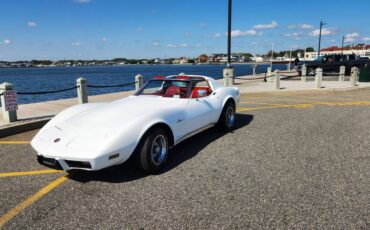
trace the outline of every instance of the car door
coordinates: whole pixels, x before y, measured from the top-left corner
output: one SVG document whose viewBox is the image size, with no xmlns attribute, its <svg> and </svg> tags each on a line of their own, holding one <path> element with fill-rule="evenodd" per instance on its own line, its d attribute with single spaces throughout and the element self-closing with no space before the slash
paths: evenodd
<svg viewBox="0 0 370 230">
<path fill-rule="evenodd" d="M 217 122 L 220 110 L 222 106 L 221 101 L 219 97 L 216 92 L 213 92 L 209 86 L 199 86 L 201 87 L 195 86 L 192 91 L 193 91 L 189 99 L 184 118 L 183 122 L 184 126 L 188 133 L 196 131 L 211 124 L 213 124 Z M 204 95 L 198 93 L 194 93 L 198 88 L 199 92 L 204 89 L 208 87 L 209 91 Z"/>
</svg>

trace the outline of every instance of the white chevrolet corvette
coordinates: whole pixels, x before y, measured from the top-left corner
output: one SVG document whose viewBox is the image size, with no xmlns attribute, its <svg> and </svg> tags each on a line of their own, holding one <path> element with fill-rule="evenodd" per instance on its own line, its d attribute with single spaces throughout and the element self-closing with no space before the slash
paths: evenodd
<svg viewBox="0 0 370 230">
<path fill-rule="evenodd" d="M 215 125 L 227 131 L 231 130 L 234 126 L 236 105 L 239 101 L 239 90 L 234 87 L 224 87 L 211 78 L 203 76 L 177 76 L 156 77 L 146 82 L 140 90 L 134 95 L 108 103 L 92 103 L 77 105 L 64 110 L 47 123 L 32 140 L 31 145 L 36 150 L 38 162 L 44 165 L 65 170 L 79 169 L 88 170 L 99 170 L 113 165 L 120 164 L 129 159 L 131 155 L 135 155 L 139 164 L 144 170 L 155 173 L 162 169 L 165 164 L 170 148 L 191 136 Z"/>
</svg>

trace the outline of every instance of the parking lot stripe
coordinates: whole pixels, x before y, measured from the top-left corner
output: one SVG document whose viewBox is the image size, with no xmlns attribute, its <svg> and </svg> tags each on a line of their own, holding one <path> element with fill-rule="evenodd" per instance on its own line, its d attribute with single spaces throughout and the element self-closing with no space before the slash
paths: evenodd
<svg viewBox="0 0 370 230">
<path fill-rule="evenodd" d="M 347 101 L 343 102 L 315 102 L 311 103 L 295 104 L 286 104 L 266 106 L 257 107 L 247 108 L 239 108 L 235 111 L 238 112 L 248 111 L 262 109 L 279 108 L 284 108 L 288 107 L 299 108 L 299 109 L 304 108 L 311 108 L 316 105 L 331 106 L 368 106 L 370 105 L 370 101 Z"/>
<path fill-rule="evenodd" d="M 48 193 L 55 188 L 60 185 L 65 181 L 67 180 L 68 176 L 69 175 L 65 175 L 61 177 L 60 177 L 49 184 L 30 197 L 23 201 L 23 202 L 19 204 L 4 215 L 0 217 L 0 228 L 2 228 L 6 223 L 17 215 L 23 210 Z"/>
<path fill-rule="evenodd" d="M 0 145 L 17 145 L 26 144 L 30 144 L 30 141 L 0 141 Z"/>
<path fill-rule="evenodd" d="M 57 173 L 64 172 L 61 170 L 48 169 L 46 170 L 36 170 L 32 171 L 16 172 L 0 173 L 0 177 L 11 177 L 20 176 L 31 175 L 44 174 Z"/>
</svg>

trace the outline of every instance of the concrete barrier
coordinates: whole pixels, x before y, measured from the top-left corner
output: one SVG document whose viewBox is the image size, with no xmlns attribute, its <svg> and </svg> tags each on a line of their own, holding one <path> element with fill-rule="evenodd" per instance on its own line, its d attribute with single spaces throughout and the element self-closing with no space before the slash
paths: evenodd
<svg viewBox="0 0 370 230">
<path fill-rule="evenodd" d="M 345 66 L 340 66 L 339 77 L 338 81 L 343 82 L 345 79 Z"/>
<path fill-rule="evenodd" d="M 356 85 L 357 80 L 359 73 L 359 69 L 356 67 L 352 67 L 351 69 L 350 84 L 351 87 L 355 87 Z"/>
<path fill-rule="evenodd" d="M 306 82 L 307 70 L 307 68 L 305 64 L 303 64 L 302 69 L 301 76 L 301 80 L 302 82 Z"/>
<path fill-rule="evenodd" d="M 77 86 L 78 103 L 81 104 L 88 103 L 88 97 L 87 84 L 87 80 L 85 78 L 81 77 L 76 80 Z"/>
<path fill-rule="evenodd" d="M 317 68 L 316 70 L 315 83 L 315 87 L 316 89 L 320 89 L 322 87 L 321 83 L 322 81 L 322 77 L 323 69 L 321 68 Z"/>
<path fill-rule="evenodd" d="M 140 87 L 141 88 L 143 84 L 143 76 L 139 74 L 135 76 L 135 87 L 136 91 L 139 91 Z"/>
<path fill-rule="evenodd" d="M 275 70 L 274 73 L 275 73 L 274 82 L 274 90 L 280 90 L 280 75 L 279 70 Z"/>
<path fill-rule="evenodd" d="M 224 68 L 223 71 L 224 82 L 224 86 L 229 86 L 234 85 L 234 69 L 231 67 L 226 67 L 228 68 Z"/>
</svg>

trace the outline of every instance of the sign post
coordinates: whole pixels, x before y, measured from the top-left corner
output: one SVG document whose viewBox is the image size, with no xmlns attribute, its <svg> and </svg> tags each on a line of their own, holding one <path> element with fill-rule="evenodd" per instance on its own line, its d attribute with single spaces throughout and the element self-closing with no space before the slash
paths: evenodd
<svg viewBox="0 0 370 230">
<path fill-rule="evenodd" d="M 1 102 L 2 110 L 2 114 L 4 123 L 8 123 L 17 121 L 17 108 L 18 110 L 17 97 L 16 93 L 13 89 L 13 85 L 11 83 L 5 82 L 4 83 L 0 85 Z"/>
</svg>

